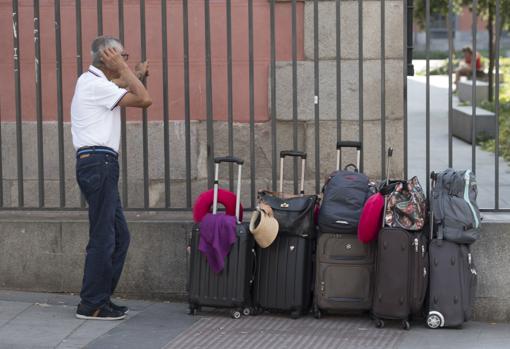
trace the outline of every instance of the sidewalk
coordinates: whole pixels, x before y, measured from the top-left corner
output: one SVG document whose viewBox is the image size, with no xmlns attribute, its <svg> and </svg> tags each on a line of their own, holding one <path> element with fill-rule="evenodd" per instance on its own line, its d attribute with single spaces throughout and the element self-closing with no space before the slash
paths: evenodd
<svg viewBox="0 0 510 349">
<path fill-rule="evenodd" d="M 69 295 L 0 291 L 0 349 L 59 348 L 135 349 L 216 348 L 227 349 L 232 348 L 331 348 L 354 349 L 411 348 L 415 349 L 428 348 L 488 349 L 510 348 L 510 324 L 491 324 L 472 322 L 466 324 L 462 330 L 428 330 L 420 323 L 415 323 L 410 331 L 400 330 L 396 324 L 388 324 L 385 329 L 376 329 L 367 317 L 326 317 L 318 321 L 310 316 L 293 321 L 289 317 L 264 315 L 233 320 L 225 313 L 216 311 L 193 317 L 186 315 L 186 304 L 149 302 L 132 300 L 119 302 L 129 306 L 131 310 L 127 319 L 122 321 L 89 321 L 79 320 L 74 317 L 75 306 L 79 297 Z"/>
<path fill-rule="evenodd" d="M 410 176 L 418 175 L 421 183 L 424 187 L 428 177 L 425 167 L 426 161 L 426 142 L 425 138 L 426 112 L 426 76 L 416 76 L 408 78 L 408 172 Z M 430 170 L 441 170 L 448 167 L 448 76 L 440 75 L 430 76 Z M 476 174 L 478 186 L 478 203 L 480 208 L 493 208 L 495 204 L 495 155 L 491 152 L 484 151 L 480 147 L 476 147 Z M 471 168 L 472 160 L 472 145 L 453 137 L 453 167 L 460 169 Z M 500 171 L 499 183 L 500 195 L 500 208 L 510 208 L 510 164 L 500 157 L 499 161 Z M 458 104 L 458 99 L 454 95 L 453 102 L 454 106 Z"/>
</svg>

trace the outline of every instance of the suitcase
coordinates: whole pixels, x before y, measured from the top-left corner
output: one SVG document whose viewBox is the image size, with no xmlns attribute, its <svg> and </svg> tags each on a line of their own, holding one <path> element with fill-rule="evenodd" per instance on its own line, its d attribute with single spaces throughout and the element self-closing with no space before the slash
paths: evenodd
<svg viewBox="0 0 510 349">
<path fill-rule="evenodd" d="M 401 228 L 383 227 L 379 233 L 376 263 L 374 296 L 373 300 L 372 313 L 376 322 L 376 326 L 380 328 L 384 327 L 384 319 L 401 320 L 403 329 L 410 329 L 410 317 L 421 313 L 426 294 L 428 282 L 428 240 L 425 234 L 421 232 L 410 232 Z"/>
<path fill-rule="evenodd" d="M 352 312 L 367 311 L 371 309 L 373 288 L 372 283 L 374 263 L 375 244 L 363 244 L 358 240 L 356 228 L 350 233 L 323 233 L 319 227 L 319 236 L 316 251 L 316 274 L 313 311 L 315 318 L 320 318 L 324 312 Z M 358 154 L 358 162 L 355 169 L 359 168 L 359 156 L 361 149 L 361 142 L 337 142 L 337 171 L 340 166 L 340 152 L 343 147 L 356 147 Z M 358 226 L 354 221 L 353 226 Z"/>
<path fill-rule="evenodd" d="M 292 318 L 296 318 L 308 312 L 312 301 L 313 275 L 313 253 L 315 240 L 314 207 L 317 200 L 316 195 L 304 196 L 304 172 L 306 161 L 306 153 L 300 152 L 290 152 L 282 151 L 280 155 L 280 193 L 283 192 L 283 160 L 286 156 L 301 157 L 302 161 L 301 192 L 302 197 L 313 201 L 313 206 L 306 211 L 307 221 L 305 225 L 310 227 L 306 233 L 297 235 L 291 231 L 281 230 L 282 226 L 285 226 L 285 222 L 281 222 L 277 238 L 269 247 L 265 248 L 256 247 L 257 259 L 257 264 L 254 288 L 254 305 L 257 313 L 264 311 L 289 312 Z M 292 208 L 292 205 L 282 206 Z M 274 211 L 277 218 L 278 213 Z"/>
<path fill-rule="evenodd" d="M 459 244 L 449 241 L 443 239 L 441 230 L 439 230 L 437 238 L 433 239 L 433 227 L 431 227 L 431 241 L 429 246 L 430 262 L 430 285 L 428 301 L 429 307 L 426 323 L 429 328 L 433 329 L 441 327 L 461 327 L 464 322 L 469 320 L 471 317 L 477 283 L 477 274 L 474 262 L 471 254 L 469 245 Z M 434 176 L 432 174 L 432 182 L 434 187 L 435 183 Z M 433 210 L 431 210 L 431 222 L 433 222 Z"/>
<path fill-rule="evenodd" d="M 220 163 L 226 162 L 237 163 L 238 169 L 236 212 L 237 223 L 236 228 L 237 241 L 233 244 L 229 253 L 225 259 L 224 269 L 217 274 L 212 271 L 205 256 L 199 251 L 200 231 L 200 225 L 195 225 L 192 232 L 190 249 L 188 289 L 189 299 L 189 313 L 195 315 L 202 306 L 222 308 L 231 308 L 231 316 L 236 319 L 240 318 L 241 314 L 246 315 L 250 314 L 252 304 L 251 299 L 251 294 L 254 275 L 255 261 L 255 244 L 247 223 L 239 222 L 241 177 L 243 161 L 234 157 L 214 158 L 215 167 L 213 214 L 217 213 L 218 168 Z"/>
<path fill-rule="evenodd" d="M 410 318 L 414 315 L 421 315 L 428 285 L 429 264 L 428 249 L 428 239 L 424 231 L 412 232 L 401 228 L 384 226 L 384 214 L 382 228 L 378 235 L 373 298 L 372 313 L 376 326 L 380 328 L 385 326 L 384 320 L 401 320 L 402 329 L 410 330 Z M 388 170 L 389 168 L 389 159 L 392 154 L 391 149 L 388 153 Z M 387 175 L 387 184 L 390 179 Z"/>
</svg>

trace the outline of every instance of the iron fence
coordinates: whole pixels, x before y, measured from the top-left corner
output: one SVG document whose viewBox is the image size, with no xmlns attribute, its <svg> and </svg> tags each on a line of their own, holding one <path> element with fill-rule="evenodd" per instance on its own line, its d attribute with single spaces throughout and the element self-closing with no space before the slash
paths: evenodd
<svg viewBox="0 0 510 349">
<path fill-rule="evenodd" d="M 41 64 L 40 0 L 33 0 L 33 37 L 22 36 L 19 29 L 20 2 L 12 0 L 12 36 L 15 109 L 17 204 L 6 204 L 4 198 L 4 161 L 0 155 L 0 209 L 83 209 L 86 205 L 82 196 L 79 206 L 69 205 L 66 183 L 66 164 L 64 136 L 64 107 L 62 72 L 61 1 L 53 1 L 55 40 L 55 60 L 57 100 L 58 176 L 58 206 L 50 207 L 46 204 L 45 169 L 44 127 Z M 135 207 L 129 204 L 130 187 L 127 118 L 125 109 L 121 114 L 121 196 L 126 209 L 167 210 L 189 210 L 193 204 L 192 147 L 193 140 L 192 133 L 190 59 L 203 61 L 205 76 L 205 112 L 207 159 L 207 186 L 212 187 L 213 159 L 217 155 L 213 111 L 213 68 L 211 25 L 216 21 L 211 16 L 211 1 L 203 0 L 204 57 L 190 57 L 190 38 L 189 5 L 192 0 L 182 0 L 182 48 L 184 149 L 185 184 L 183 192 L 175 193 L 171 176 L 172 155 L 177 149 L 171 149 L 170 123 L 172 110 L 168 97 L 171 84 L 176 78 L 169 79 L 168 6 L 171 2 L 159 1 L 161 16 L 161 46 L 163 110 L 162 114 L 163 134 L 163 207 L 154 207 L 151 203 L 149 160 L 149 110 L 141 110 L 142 140 L 143 205 Z M 37 164 L 37 205 L 25 205 L 25 194 L 23 136 L 23 100 L 20 56 L 20 40 L 34 40 L 35 85 Z M 256 206 L 257 168 L 255 100 L 255 39 L 258 33 L 255 27 L 254 0 L 247 0 L 247 19 L 248 65 L 248 133 L 250 177 L 250 208 Z M 270 186 L 276 191 L 279 141 L 277 98 L 277 6 L 283 6 L 281 2 L 270 0 L 269 5 L 269 96 L 268 94 L 271 155 Z M 313 135 L 314 139 L 313 190 L 320 192 L 323 179 L 321 175 L 324 171 L 321 160 L 320 45 L 319 28 L 319 0 L 307 1 L 313 5 Z M 410 126 L 407 112 L 408 76 L 414 73 L 412 62 L 413 42 L 412 25 L 413 0 L 406 0 L 402 7 L 402 53 L 403 147 L 404 177 L 409 175 L 408 130 Z M 227 143 L 228 155 L 235 155 L 235 120 L 232 34 L 240 28 L 233 27 L 232 7 L 239 4 L 231 0 L 225 0 L 227 76 Z M 387 0 L 380 0 L 380 107 L 380 174 L 386 173 L 387 121 L 386 59 L 387 15 Z M 297 151 L 300 146 L 298 79 L 298 26 L 298 0 L 291 0 L 291 62 L 292 116 L 292 148 Z M 364 98 L 364 41 L 364 7 L 369 2 L 357 0 L 357 38 L 348 38 L 358 41 L 357 64 L 358 114 L 356 138 L 363 143 L 365 134 L 364 109 L 367 102 Z M 332 0 L 335 10 L 334 30 L 335 34 L 336 100 L 336 138 L 341 140 L 343 136 L 342 94 L 343 86 L 341 50 L 342 44 L 342 0 Z M 425 162 L 421 166 L 426 179 L 431 170 L 431 134 L 430 37 L 430 0 L 425 0 L 426 61 L 425 132 Z M 453 0 L 448 0 L 448 74 L 448 166 L 454 166 L 452 122 L 453 102 Z M 66 1 L 65 6 L 75 6 L 76 73 L 79 77 L 83 72 L 83 5 L 80 0 Z M 500 108 L 499 102 L 500 80 L 499 50 L 501 33 L 500 0 L 496 0 L 495 120 L 499 120 Z M 494 185 L 494 206 L 487 209 L 500 210 L 500 184 L 499 123 L 495 121 Z M 146 1 L 140 0 L 139 7 L 140 58 L 147 59 Z M 118 37 L 124 43 L 126 32 L 124 0 L 117 0 L 116 14 L 118 22 Z M 472 139 L 476 139 L 476 70 L 472 72 Z M 477 53 L 477 0 L 473 0 L 472 48 Z M 103 35 L 103 0 L 96 0 L 97 35 Z M 476 172 L 477 145 L 473 140 L 471 150 L 471 169 Z M 183 206 L 172 205 L 173 195 L 182 195 Z M 230 189 L 234 187 L 234 172 L 230 165 L 228 180 Z M 361 171 L 365 162 L 365 147 L 361 154 Z M 294 174 L 298 173 L 298 161 L 293 164 Z M 2 125 L 0 121 L 0 147 L 2 147 Z M 298 190 L 295 179 L 294 192 Z M 426 180 L 427 192 L 430 183 Z"/>
</svg>

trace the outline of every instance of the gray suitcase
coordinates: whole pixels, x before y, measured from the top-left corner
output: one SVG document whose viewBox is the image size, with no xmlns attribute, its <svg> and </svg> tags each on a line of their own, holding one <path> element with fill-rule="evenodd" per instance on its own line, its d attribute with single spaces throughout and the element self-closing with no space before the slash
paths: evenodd
<svg viewBox="0 0 510 349">
<path fill-rule="evenodd" d="M 345 233 L 341 231 L 334 233 L 326 233 L 319 231 L 316 253 L 316 274 L 313 311 L 315 318 L 320 318 L 324 312 L 335 313 L 341 313 L 367 311 L 371 309 L 372 301 L 372 284 L 375 248 L 374 244 L 365 244 L 359 241 L 355 230 L 351 233 Z M 337 142 L 337 171 L 340 166 L 340 148 L 349 147 L 357 148 L 358 158 L 357 168 L 359 168 L 359 157 L 361 149 L 361 142 Z"/>
<path fill-rule="evenodd" d="M 459 244 L 452 242 L 443 239 L 442 230 L 437 230 L 437 238 L 431 240 L 429 247 L 430 261 L 430 271 L 429 310 L 426 322 L 428 327 L 432 329 L 443 327 L 461 327 L 464 322 L 468 321 L 471 317 L 474 300 L 477 284 L 477 273 L 469 245 Z M 432 174 L 432 184 L 435 185 L 435 181 L 434 174 Z M 431 239 L 433 236 L 434 230 L 432 226 L 431 231 Z M 431 210 L 432 215 L 431 222 L 434 222 L 433 217 L 433 210 Z"/>
</svg>

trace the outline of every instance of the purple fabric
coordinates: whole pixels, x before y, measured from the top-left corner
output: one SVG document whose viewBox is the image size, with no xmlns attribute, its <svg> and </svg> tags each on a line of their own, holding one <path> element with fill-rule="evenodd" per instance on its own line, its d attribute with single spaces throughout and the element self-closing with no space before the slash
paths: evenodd
<svg viewBox="0 0 510 349">
<path fill-rule="evenodd" d="M 237 240 L 236 229 L 236 220 L 235 216 L 220 214 L 207 214 L 202 220 L 200 224 L 200 232 L 199 251 L 203 253 L 206 257 L 210 267 L 216 274 L 223 270 L 225 257 L 227 256 L 230 251 L 231 247 Z"/>
</svg>

